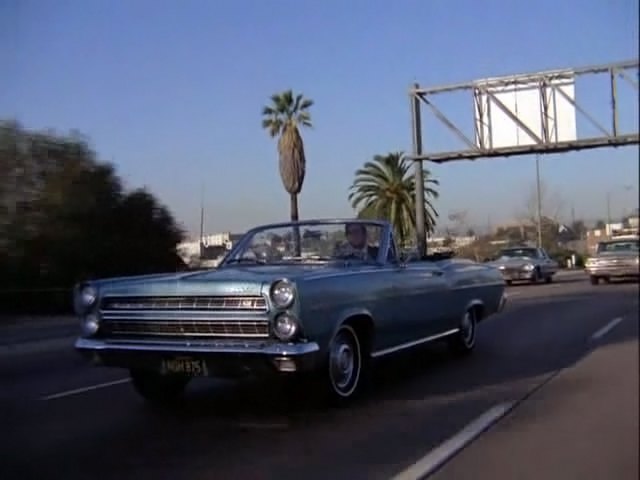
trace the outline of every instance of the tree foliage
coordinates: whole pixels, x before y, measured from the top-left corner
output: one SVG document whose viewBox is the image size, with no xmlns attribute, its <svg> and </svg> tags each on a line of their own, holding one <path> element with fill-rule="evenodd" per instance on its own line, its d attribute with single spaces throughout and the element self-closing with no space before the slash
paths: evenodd
<svg viewBox="0 0 640 480">
<path fill-rule="evenodd" d="M 355 178 L 349 190 L 348 198 L 359 217 L 371 219 L 375 218 L 388 220 L 392 224 L 401 244 L 405 243 L 411 235 L 415 233 L 416 228 L 415 211 L 415 179 L 411 170 L 411 163 L 402 152 L 393 152 L 386 155 L 375 155 L 372 161 L 367 161 L 355 174 Z M 433 233 L 438 215 L 432 203 L 439 195 L 434 187 L 440 184 L 437 179 L 432 178 L 429 171 L 424 170 L 424 181 L 425 216 L 427 233 Z"/>
<path fill-rule="evenodd" d="M 108 276 L 138 274 L 172 270 L 178 266 L 175 246 L 182 238 L 182 232 L 169 211 L 151 194 L 143 189 L 126 192 L 112 165 L 99 162 L 85 139 L 77 134 L 62 136 L 51 132 L 29 132 L 15 122 L 0 122 L 0 271 L 6 272 L 0 279 L 0 289 L 40 288 L 54 286 L 69 287 L 78 280 Z"/>
<path fill-rule="evenodd" d="M 313 100 L 304 98 L 302 94 L 294 94 L 291 89 L 271 96 L 271 104 L 262 108 L 262 126 L 272 138 L 278 137 L 279 169 L 282 182 L 285 189 L 290 194 L 290 209 L 291 219 L 295 221 L 299 219 L 298 202 L 298 195 L 301 191 L 304 182 L 306 170 L 306 160 L 303 140 L 299 131 L 299 127 L 312 127 L 311 115 L 309 109 L 314 104 Z"/>
<path fill-rule="evenodd" d="M 540 181 L 540 205 L 541 215 L 549 219 L 554 222 L 559 222 L 562 213 L 565 206 L 565 202 L 559 192 L 551 190 L 549 186 L 544 181 Z M 530 187 L 525 200 L 524 211 L 519 215 L 522 219 L 530 224 L 537 225 L 538 199 L 538 190 L 535 184 Z"/>
</svg>

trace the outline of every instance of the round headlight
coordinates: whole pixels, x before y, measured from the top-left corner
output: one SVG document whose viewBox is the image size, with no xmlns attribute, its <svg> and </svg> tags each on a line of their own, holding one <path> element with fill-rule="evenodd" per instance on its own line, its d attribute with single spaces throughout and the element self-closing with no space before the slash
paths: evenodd
<svg viewBox="0 0 640 480">
<path fill-rule="evenodd" d="M 524 270 L 525 270 L 529 271 L 534 269 L 534 266 L 532 264 L 528 264 L 524 266 Z"/>
<path fill-rule="evenodd" d="M 95 314 L 90 314 L 83 318 L 81 324 L 81 328 L 83 336 L 91 336 L 96 334 L 99 328 L 99 318 Z"/>
<path fill-rule="evenodd" d="M 297 319 L 293 315 L 286 313 L 282 313 L 275 318 L 274 325 L 274 333 L 279 339 L 283 341 L 287 341 L 294 337 L 298 330 L 299 325 Z"/>
<path fill-rule="evenodd" d="M 289 306 L 293 303 L 295 296 L 295 290 L 293 285 L 289 281 L 285 280 L 279 280 L 272 285 L 270 292 L 270 296 L 272 301 L 276 307 L 281 308 L 285 308 Z"/>
<path fill-rule="evenodd" d="M 79 289 L 76 295 L 75 302 L 76 313 L 82 313 L 86 312 L 89 308 L 93 306 L 97 299 L 98 293 L 96 288 L 91 286 L 84 286 Z"/>
</svg>

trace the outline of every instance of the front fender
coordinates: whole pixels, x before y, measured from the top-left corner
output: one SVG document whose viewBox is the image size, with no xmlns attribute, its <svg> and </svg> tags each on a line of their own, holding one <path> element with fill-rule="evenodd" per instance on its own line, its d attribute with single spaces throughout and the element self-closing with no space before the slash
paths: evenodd
<svg viewBox="0 0 640 480">
<path fill-rule="evenodd" d="M 374 321 L 373 316 L 370 311 L 365 308 L 357 307 L 352 307 L 340 312 L 334 325 L 331 334 L 331 338 L 333 338 L 342 324 L 349 319 L 355 317 L 368 317 L 373 323 Z"/>
</svg>

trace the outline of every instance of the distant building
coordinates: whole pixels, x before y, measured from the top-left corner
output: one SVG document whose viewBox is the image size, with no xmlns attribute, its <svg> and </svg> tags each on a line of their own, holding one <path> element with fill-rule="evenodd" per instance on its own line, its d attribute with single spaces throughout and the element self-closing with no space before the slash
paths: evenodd
<svg viewBox="0 0 640 480">
<path fill-rule="evenodd" d="M 201 266 L 209 267 L 216 266 L 221 259 L 235 244 L 242 236 L 242 234 L 233 234 L 229 232 L 217 233 L 202 236 L 201 241 L 193 239 L 182 242 L 176 246 L 176 250 L 181 259 L 188 265 L 192 267 Z"/>
<path fill-rule="evenodd" d="M 620 222 L 616 223 L 606 224 L 603 229 L 593 229 L 587 231 L 587 248 L 589 252 L 594 252 L 598 243 L 604 241 L 621 236 L 634 235 L 638 235 L 639 231 L 638 222 L 637 223 L 638 217 L 628 217 L 624 223 Z"/>
<path fill-rule="evenodd" d="M 469 245 L 473 243 L 477 238 L 476 236 L 436 236 L 427 238 L 427 243 L 430 248 L 437 249 L 456 249 L 464 247 Z"/>
</svg>

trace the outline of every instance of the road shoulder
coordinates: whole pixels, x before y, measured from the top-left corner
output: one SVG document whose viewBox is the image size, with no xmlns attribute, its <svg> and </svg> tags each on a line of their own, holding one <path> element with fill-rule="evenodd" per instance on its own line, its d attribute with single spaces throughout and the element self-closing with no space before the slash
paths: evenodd
<svg viewBox="0 0 640 480">
<path fill-rule="evenodd" d="M 465 449 L 435 474 L 433 478 L 462 480 L 479 478 L 532 480 L 542 478 L 553 480 L 570 478 L 634 480 L 638 478 L 639 425 L 638 404 L 639 381 L 638 364 L 638 336 L 625 341 L 600 347 L 572 368 L 563 371 L 518 406 L 503 420 Z"/>
</svg>

